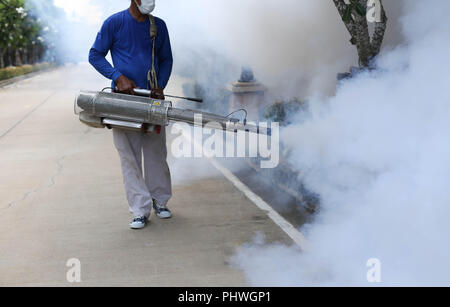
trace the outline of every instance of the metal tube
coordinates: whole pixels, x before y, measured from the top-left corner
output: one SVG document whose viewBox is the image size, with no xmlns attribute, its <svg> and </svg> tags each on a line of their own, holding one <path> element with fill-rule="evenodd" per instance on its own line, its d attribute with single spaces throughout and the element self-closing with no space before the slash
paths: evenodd
<svg viewBox="0 0 450 307">
<path fill-rule="evenodd" d="M 81 92 L 78 96 L 76 105 L 89 115 L 100 117 L 141 123 L 145 123 L 165 126 L 169 124 L 169 120 L 167 116 L 168 109 L 172 106 L 171 102 L 165 101 L 159 101 L 141 97 L 120 94 L 100 92 Z"/>
</svg>

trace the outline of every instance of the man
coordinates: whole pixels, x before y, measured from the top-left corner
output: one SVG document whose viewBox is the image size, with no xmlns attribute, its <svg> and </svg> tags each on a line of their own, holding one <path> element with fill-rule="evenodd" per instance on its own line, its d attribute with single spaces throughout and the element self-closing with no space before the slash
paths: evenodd
<svg viewBox="0 0 450 307">
<path fill-rule="evenodd" d="M 121 93 L 133 95 L 133 88 L 151 88 L 152 98 L 164 99 L 164 89 L 168 82 L 171 74 L 173 63 L 172 53 L 168 31 L 164 21 L 151 15 L 155 7 L 155 0 L 132 0 L 129 9 L 118 13 L 108 18 L 103 25 L 89 54 L 89 62 L 104 76 L 113 81 L 113 87 Z M 131 212 L 134 217 L 130 225 L 131 229 L 143 229 L 147 224 L 153 206 L 158 217 L 164 219 L 172 216 L 167 204 L 172 195 L 171 178 L 167 160 L 166 134 L 163 126 L 161 132 L 149 134 L 113 129 L 114 143 L 119 153 L 122 169 L 125 188 Z M 109 51 L 111 52 L 114 68 L 105 58 Z"/>
</svg>

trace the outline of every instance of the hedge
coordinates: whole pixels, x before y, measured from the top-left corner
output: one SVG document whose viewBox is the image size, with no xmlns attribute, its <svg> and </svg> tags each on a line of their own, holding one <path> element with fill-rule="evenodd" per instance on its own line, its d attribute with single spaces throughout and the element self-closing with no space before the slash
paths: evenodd
<svg viewBox="0 0 450 307">
<path fill-rule="evenodd" d="M 54 66 L 54 64 L 48 63 L 38 63 L 40 64 L 30 65 L 26 65 L 18 67 L 11 66 L 6 68 L 0 69 L 0 81 L 5 80 L 19 76 L 43 70 L 50 68 Z"/>
</svg>

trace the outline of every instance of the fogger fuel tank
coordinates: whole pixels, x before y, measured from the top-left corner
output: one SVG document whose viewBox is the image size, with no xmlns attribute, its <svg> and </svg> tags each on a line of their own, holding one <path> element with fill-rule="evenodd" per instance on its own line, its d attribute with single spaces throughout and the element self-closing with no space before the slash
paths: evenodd
<svg viewBox="0 0 450 307">
<path fill-rule="evenodd" d="M 75 114 L 79 115 L 80 121 L 88 126 L 96 128 L 115 128 L 146 132 L 153 132 L 157 126 L 167 126 L 171 122 L 183 122 L 190 125 L 205 126 L 213 123 L 214 128 L 235 132 L 242 131 L 266 134 L 270 135 L 270 129 L 262 129 L 261 132 L 257 125 L 245 125 L 237 119 L 194 110 L 174 108 L 172 102 L 163 100 L 159 100 L 143 97 L 114 93 L 87 91 L 81 91 L 77 96 L 75 100 Z"/>
</svg>

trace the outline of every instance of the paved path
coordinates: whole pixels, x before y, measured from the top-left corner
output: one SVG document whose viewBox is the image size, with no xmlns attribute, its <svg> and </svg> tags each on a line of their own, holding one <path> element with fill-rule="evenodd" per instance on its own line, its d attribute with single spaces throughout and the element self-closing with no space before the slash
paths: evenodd
<svg viewBox="0 0 450 307">
<path fill-rule="evenodd" d="M 164 222 L 152 216 L 150 226 L 140 232 L 128 229 L 130 218 L 127 207 L 118 158 L 112 143 L 112 136 L 109 130 L 90 129 L 80 124 L 73 114 L 73 100 L 78 89 L 101 89 L 108 83 L 85 64 L 57 69 L 0 89 L 0 286 L 36 285 L 70 286 L 66 279 L 66 261 L 72 257 L 81 260 L 81 286 L 246 286 L 245 279 L 241 272 L 229 266 L 228 261 L 238 247 L 247 242 L 258 232 L 264 233 L 270 241 L 291 242 L 290 238 L 244 195 L 206 160 L 170 160 L 174 179 L 174 197 L 170 204 L 175 214 L 173 219 Z M 180 93 L 181 82 L 173 78 L 170 91 L 175 94 Z"/>
</svg>

